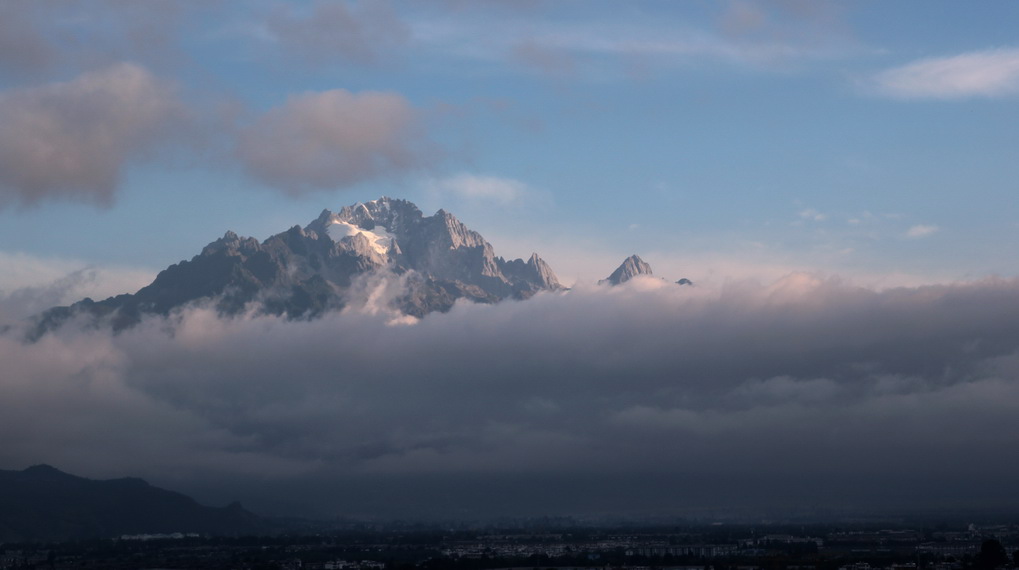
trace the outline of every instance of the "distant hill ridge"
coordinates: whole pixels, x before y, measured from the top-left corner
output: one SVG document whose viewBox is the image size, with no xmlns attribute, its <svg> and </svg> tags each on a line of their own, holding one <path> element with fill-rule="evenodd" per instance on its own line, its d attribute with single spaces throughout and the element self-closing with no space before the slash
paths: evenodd
<svg viewBox="0 0 1019 570">
<path fill-rule="evenodd" d="M 222 508 L 203 506 L 186 495 L 152 486 L 140 478 L 123 478 L 107 480 L 94 480 L 69 474 L 48 465 L 36 465 L 21 471 L 0 470 L 0 541 L 48 541 L 91 538 L 109 538 L 127 534 L 171 533 L 176 532 L 222 535 L 250 534 L 259 532 L 264 526 L 260 517 L 246 511 L 238 502 Z"/>
</svg>

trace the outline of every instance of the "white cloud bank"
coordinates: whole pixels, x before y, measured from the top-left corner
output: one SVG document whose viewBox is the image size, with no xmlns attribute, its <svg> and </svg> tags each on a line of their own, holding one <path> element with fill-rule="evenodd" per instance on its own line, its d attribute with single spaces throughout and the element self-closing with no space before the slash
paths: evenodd
<svg viewBox="0 0 1019 570">
<path fill-rule="evenodd" d="M 902 99 L 958 99 L 976 97 L 1002 97 L 1019 95 L 1019 48 L 1002 48 L 967 53 L 946 57 L 927 58 L 903 66 L 885 70 L 872 78 L 872 85 L 879 94 Z"/>
<path fill-rule="evenodd" d="M 410 326 L 391 326 L 386 315 L 348 312 L 305 323 L 260 317 L 223 320 L 198 307 L 165 322 L 155 319 L 118 335 L 68 328 L 33 345 L 0 336 L 4 398 L 0 403 L 0 465 L 15 469 L 43 461 L 90 476 L 139 475 L 186 490 L 222 481 L 207 497 L 242 499 L 257 509 L 280 499 L 313 503 L 334 514 L 433 513 L 535 513 L 681 509 L 699 505 L 824 504 L 842 496 L 850 504 L 935 504 L 1000 500 L 1019 475 L 1019 462 L 1012 453 L 1019 420 L 1019 280 L 998 280 L 877 292 L 798 274 L 769 286 L 737 283 L 713 292 L 641 278 L 619 288 L 591 287 L 495 305 L 457 305 L 449 314 L 432 314 Z"/>
</svg>

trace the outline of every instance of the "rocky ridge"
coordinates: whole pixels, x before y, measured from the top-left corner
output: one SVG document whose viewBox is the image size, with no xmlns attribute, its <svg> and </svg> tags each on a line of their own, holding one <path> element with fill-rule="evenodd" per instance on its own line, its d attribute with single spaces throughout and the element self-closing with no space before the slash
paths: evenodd
<svg viewBox="0 0 1019 570">
<path fill-rule="evenodd" d="M 508 299 L 526 299 L 541 291 L 564 290 L 550 266 L 535 253 L 525 260 L 497 257 L 491 244 L 444 209 L 428 217 L 410 201 L 385 197 L 344 207 L 336 213 L 327 209 L 305 227 L 296 226 L 261 241 L 229 231 L 203 248 L 199 255 L 172 265 L 159 273 L 153 282 L 132 294 L 124 294 L 98 301 L 87 298 L 69 306 L 55 307 L 37 316 L 30 325 L 26 338 L 33 340 L 75 318 L 89 325 L 121 330 L 137 324 L 147 315 L 169 315 L 174 311 L 197 304 L 214 308 L 222 317 L 251 312 L 308 320 L 356 303 L 352 292 L 373 284 L 372 279 L 402 279 L 399 297 L 386 299 L 394 312 L 415 317 L 448 310 L 460 299 L 489 304 Z M 634 254 L 598 284 L 619 285 L 639 276 L 653 276 L 651 266 Z M 688 279 L 679 279 L 679 285 L 693 285 Z"/>
<path fill-rule="evenodd" d="M 614 286 L 619 285 L 641 275 L 649 276 L 653 276 L 653 272 L 651 266 L 637 255 L 634 254 L 624 260 L 620 266 L 607 278 L 599 281 L 599 285 L 609 285 Z M 686 278 L 682 278 L 675 282 L 677 285 L 693 285 L 692 281 Z"/>
<path fill-rule="evenodd" d="M 326 209 L 306 227 L 294 226 L 261 242 L 230 231 L 205 247 L 199 255 L 171 266 L 159 273 L 152 283 L 133 294 L 118 295 L 98 302 L 87 298 L 70 306 L 52 308 L 36 318 L 32 336 L 39 336 L 72 318 L 85 318 L 97 325 L 108 324 L 118 331 L 138 323 L 147 314 L 165 315 L 192 303 L 207 303 L 224 316 L 250 311 L 296 319 L 317 317 L 329 311 L 342 309 L 350 302 L 349 293 L 356 280 L 382 275 L 404 277 L 407 285 L 403 296 L 392 300 L 394 310 L 417 317 L 436 311 L 448 311 L 459 298 L 488 304 L 507 299 L 526 299 L 540 291 L 563 289 L 550 266 L 535 253 L 528 260 L 498 258 L 489 242 L 443 209 L 427 217 L 410 201 L 385 198 L 343 207 L 337 214 Z"/>
</svg>

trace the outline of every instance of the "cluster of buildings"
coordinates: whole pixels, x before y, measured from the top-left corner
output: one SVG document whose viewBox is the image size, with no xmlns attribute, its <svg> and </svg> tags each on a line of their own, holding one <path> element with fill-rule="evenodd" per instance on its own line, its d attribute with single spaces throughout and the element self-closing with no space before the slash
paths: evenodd
<svg viewBox="0 0 1019 570">
<path fill-rule="evenodd" d="M 443 557 L 454 559 L 509 558 L 527 558 L 532 556 L 558 558 L 588 553 L 599 553 L 625 549 L 633 544 L 626 538 L 619 537 L 596 541 L 578 542 L 563 540 L 562 536 L 546 537 L 538 541 L 532 538 L 503 535 L 496 537 L 487 537 L 481 541 L 462 541 L 447 543 L 440 551 Z"/>
<path fill-rule="evenodd" d="M 382 570 L 387 566 L 383 562 L 368 560 L 352 561 L 340 559 L 322 562 L 305 562 L 298 558 L 295 558 L 284 561 L 279 564 L 281 570 Z"/>
<path fill-rule="evenodd" d="M 776 529 L 747 526 L 721 527 L 710 525 L 640 531 L 598 529 L 571 526 L 561 532 L 486 534 L 463 529 L 359 529 L 306 536 L 207 538 L 191 534 L 131 535 L 104 542 L 99 548 L 79 543 L 0 546 L 0 569 L 19 568 L 78 570 L 83 567 L 123 569 L 147 566 L 160 568 L 181 567 L 210 569 L 277 568 L 284 570 L 381 570 L 389 568 L 487 568 L 493 565 L 588 568 L 650 568 L 680 570 L 911 570 L 973 570 L 1009 565 L 1019 548 L 1019 526 L 972 526 L 954 530 L 835 530 L 823 525 Z M 987 564 L 992 545 L 998 562 Z"/>
</svg>

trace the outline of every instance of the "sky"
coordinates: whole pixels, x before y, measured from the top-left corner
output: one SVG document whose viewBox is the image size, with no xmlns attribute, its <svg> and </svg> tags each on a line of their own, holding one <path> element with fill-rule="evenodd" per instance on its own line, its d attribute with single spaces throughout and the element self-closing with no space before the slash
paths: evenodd
<svg viewBox="0 0 1019 570">
<path fill-rule="evenodd" d="M 136 291 L 168 265 L 188 259 L 228 230 L 262 239 L 341 207 L 385 195 L 452 212 L 508 258 L 539 253 L 574 291 L 490 307 L 464 305 L 405 327 L 369 310 L 297 324 L 254 315 L 224 323 L 199 306 L 174 317 L 175 335 L 153 320 L 122 336 L 74 328 L 29 346 L 0 337 L 4 388 L 0 469 L 45 463 L 93 477 L 136 475 L 224 504 L 236 497 L 264 512 L 337 514 L 613 512 L 722 506 L 993 505 L 1019 474 L 1019 463 L 1005 453 L 1019 435 L 1018 323 L 1019 190 L 1019 3 L 923 1 L 463 1 L 13 1 L 0 4 L 0 321 L 11 322 L 58 304 Z M 670 281 L 688 277 L 696 287 L 677 290 L 643 278 L 614 291 L 593 285 L 634 252 Z"/>
<path fill-rule="evenodd" d="M 404 2 L 43 2 L 4 2 L 0 46 L 0 112 L 7 127 L 0 143 L 0 257 L 4 290 L 51 281 L 73 269 L 99 270 L 94 288 L 104 294 L 132 290 L 170 263 L 189 258 L 228 229 L 261 239 L 345 205 L 386 195 L 413 200 L 428 214 L 442 207 L 454 213 L 510 258 L 540 252 L 567 283 L 602 279 L 626 256 L 636 252 L 665 274 L 714 285 L 733 279 L 773 280 L 795 270 L 838 275 L 877 287 L 1014 275 L 1019 217 L 1015 203 L 1019 50 L 1013 26 L 1019 8 L 1008 2 L 989 2 L 976 11 L 951 2 L 639 2 L 449 1 Z"/>
</svg>

